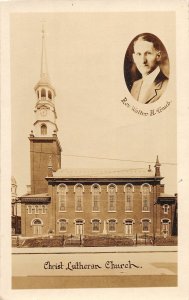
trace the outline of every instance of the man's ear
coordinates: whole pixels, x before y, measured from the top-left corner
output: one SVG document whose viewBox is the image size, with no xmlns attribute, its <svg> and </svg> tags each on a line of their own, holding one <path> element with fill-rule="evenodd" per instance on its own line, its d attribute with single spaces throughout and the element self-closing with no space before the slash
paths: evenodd
<svg viewBox="0 0 189 300">
<path fill-rule="evenodd" d="M 135 53 L 134 54 L 133 52 L 132 57 L 135 64 Z"/>
<path fill-rule="evenodd" d="M 157 51 L 157 54 L 156 56 L 158 63 L 161 59 L 161 51 Z"/>
</svg>

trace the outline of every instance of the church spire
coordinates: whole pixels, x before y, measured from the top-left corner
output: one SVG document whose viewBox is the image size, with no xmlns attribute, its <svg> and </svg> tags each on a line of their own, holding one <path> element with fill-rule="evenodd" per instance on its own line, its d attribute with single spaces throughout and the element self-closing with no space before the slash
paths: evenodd
<svg viewBox="0 0 189 300">
<path fill-rule="evenodd" d="M 42 45 L 41 62 L 41 70 L 40 79 L 49 82 L 49 78 L 47 62 L 46 52 L 45 37 L 45 33 L 44 24 L 42 27 Z"/>
<path fill-rule="evenodd" d="M 48 70 L 47 58 L 46 51 L 46 43 L 44 26 L 42 26 L 42 39 L 41 58 L 40 79 L 34 88 L 37 94 L 38 98 L 38 100 L 52 100 L 53 103 L 53 100 L 56 95 L 54 87 L 51 85 Z"/>
<path fill-rule="evenodd" d="M 61 153 L 62 149 L 57 135 L 58 129 L 56 122 L 57 117 L 56 113 L 55 104 L 55 90 L 51 84 L 49 78 L 47 67 L 47 59 L 46 50 L 48 51 L 48 47 L 46 49 L 46 45 L 45 32 L 43 27 L 42 30 L 42 35 L 40 40 L 42 44 L 39 50 L 39 56 L 41 60 L 39 66 L 39 70 L 40 76 L 39 80 L 34 89 L 36 94 L 34 114 L 35 116 L 35 120 L 33 124 L 33 129 L 29 137 L 30 143 L 30 153 L 31 175 L 31 194 L 48 193 L 48 184 L 46 180 L 46 176 L 52 177 L 54 171 L 61 167 Z"/>
<path fill-rule="evenodd" d="M 34 112 L 35 112 L 36 120 L 34 124 L 34 136 L 43 137 L 52 137 L 54 133 L 58 131 L 56 123 L 57 116 L 55 106 L 55 97 L 56 95 L 54 87 L 50 83 L 47 65 L 46 45 L 44 25 L 42 28 L 42 41 L 41 56 L 40 79 L 34 88 L 36 93 L 37 99 Z"/>
</svg>

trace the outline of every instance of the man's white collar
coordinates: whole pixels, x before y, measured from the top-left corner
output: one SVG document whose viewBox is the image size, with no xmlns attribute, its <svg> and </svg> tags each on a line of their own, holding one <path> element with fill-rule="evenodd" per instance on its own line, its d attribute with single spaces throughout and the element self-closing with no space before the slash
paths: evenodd
<svg viewBox="0 0 189 300">
<path fill-rule="evenodd" d="M 159 65 L 154 71 L 147 75 L 142 78 L 143 82 L 143 83 L 147 84 L 146 83 L 150 84 L 150 83 L 154 82 L 155 78 L 156 78 L 160 71 Z"/>
</svg>

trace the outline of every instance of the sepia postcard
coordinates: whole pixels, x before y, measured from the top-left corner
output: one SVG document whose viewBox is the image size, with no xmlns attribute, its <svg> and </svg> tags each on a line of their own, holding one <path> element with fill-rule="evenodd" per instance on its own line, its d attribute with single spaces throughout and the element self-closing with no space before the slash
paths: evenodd
<svg viewBox="0 0 189 300">
<path fill-rule="evenodd" d="M 188 125 L 187 83 L 188 77 L 188 1 L 157 1 L 153 3 L 147 0 L 142 3 L 137 1 L 74 1 L 1 2 L 1 206 L 0 299 L 86 299 L 90 298 L 109 299 L 121 298 L 136 299 L 189 299 L 189 290 L 187 284 L 189 279 L 188 204 L 188 141 L 187 137 Z"/>
</svg>

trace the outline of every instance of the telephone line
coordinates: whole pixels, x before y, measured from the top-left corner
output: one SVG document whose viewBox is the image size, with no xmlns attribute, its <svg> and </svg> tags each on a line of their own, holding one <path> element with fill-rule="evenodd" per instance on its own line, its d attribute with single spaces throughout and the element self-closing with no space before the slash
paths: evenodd
<svg viewBox="0 0 189 300">
<path fill-rule="evenodd" d="M 156 162 L 152 161 L 144 161 L 140 160 L 142 161 L 132 160 L 121 159 L 113 158 L 100 157 L 92 156 L 78 155 L 72 154 L 63 154 L 63 156 L 79 157 L 94 159 L 102 159 L 106 160 L 125 161 L 129 162 L 142 163 L 150 163 L 154 164 Z M 162 162 L 161 161 L 161 165 L 176 165 L 176 163 Z"/>
</svg>

